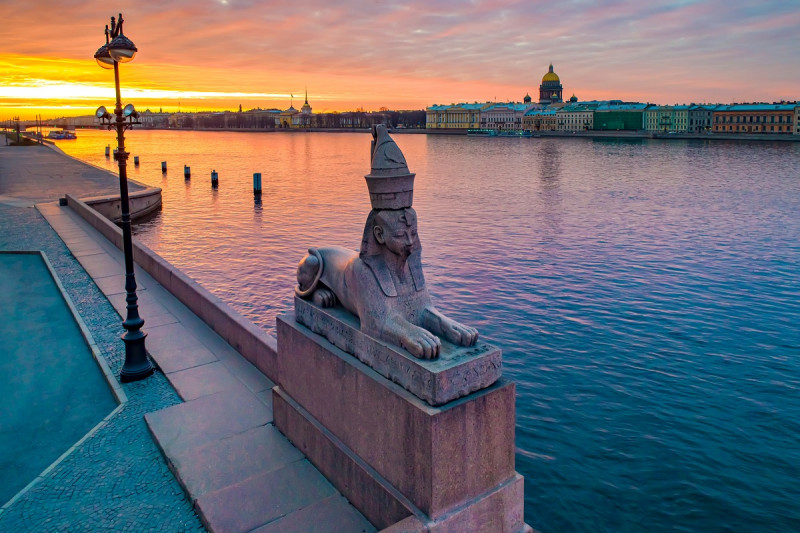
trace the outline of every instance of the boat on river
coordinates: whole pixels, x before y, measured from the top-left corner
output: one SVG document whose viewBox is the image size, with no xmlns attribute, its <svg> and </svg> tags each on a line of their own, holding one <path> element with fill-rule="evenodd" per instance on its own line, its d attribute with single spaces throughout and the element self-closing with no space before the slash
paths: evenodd
<svg viewBox="0 0 800 533">
<path fill-rule="evenodd" d="M 48 139 L 61 140 L 72 140 L 77 139 L 76 133 L 68 130 L 51 130 L 47 136 Z"/>
<path fill-rule="evenodd" d="M 503 137 L 524 137 L 528 138 L 533 136 L 532 132 L 528 130 L 504 130 L 499 132 L 498 131 L 498 136 Z"/>
<path fill-rule="evenodd" d="M 482 137 L 488 137 L 497 136 L 497 131 L 492 129 L 467 129 L 467 136 Z"/>
<path fill-rule="evenodd" d="M 467 136 L 482 137 L 532 137 L 533 133 L 529 130 L 506 130 L 484 129 L 467 129 Z"/>
</svg>

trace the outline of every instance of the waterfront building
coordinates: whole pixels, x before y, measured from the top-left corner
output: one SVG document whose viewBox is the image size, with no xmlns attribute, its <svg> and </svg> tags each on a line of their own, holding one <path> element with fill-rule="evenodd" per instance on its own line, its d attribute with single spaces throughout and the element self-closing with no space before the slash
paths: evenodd
<svg viewBox="0 0 800 533">
<path fill-rule="evenodd" d="M 279 112 L 275 117 L 275 127 L 282 128 L 307 128 L 314 127 L 314 122 L 312 112 L 312 108 L 308 102 L 308 94 L 306 89 L 304 103 L 300 110 L 294 109 L 292 102 L 288 109 Z"/>
<path fill-rule="evenodd" d="M 548 108 L 544 109 L 532 109 L 526 112 L 523 118 L 523 129 L 531 131 L 556 131 L 557 125 L 556 109 L 552 108 Z"/>
<path fill-rule="evenodd" d="M 662 131 L 660 116 L 660 106 L 653 104 L 648 104 L 648 105 L 643 112 L 643 129 L 649 132 L 657 132 Z"/>
<path fill-rule="evenodd" d="M 168 126 L 170 114 L 161 111 L 157 112 L 152 112 L 149 108 L 140 113 L 140 120 L 144 129 L 164 128 Z"/>
<path fill-rule="evenodd" d="M 669 132 L 684 133 L 688 131 L 690 105 L 657 106 L 648 104 L 643 111 L 643 129 L 650 132 L 661 132 L 665 133 Z"/>
<path fill-rule="evenodd" d="M 690 104 L 688 115 L 689 122 L 687 131 L 690 133 L 699 133 L 711 131 L 712 125 L 713 112 L 716 107 L 715 105 L 702 105 Z"/>
<path fill-rule="evenodd" d="M 300 112 L 292 106 L 294 105 L 290 105 L 290 108 L 282 111 L 275 117 L 276 123 L 276 127 L 283 128 L 291 128 L 292 126 L 294 116 Z"/>
<path fill-rule="evenodd" d="M 482 109 L 480 113 L 480 129 L 505 130 L 510 130 L 519 131 L 523 129 L 523 118 L 526 112 L 533 108 L 534 104 L 516 103 L 511 102 L 509 103 L 496 103 Z"/>
<path fill-rule="evenodd" d="M 94 115 L 84 115 L 86 116 L 68 117 L 64 117 L 62 124 L 62 128 L 68 128 L 73 129 L 76 127 L 91 127 L 100 125 L 100 120 Z"/>
<path fill-rule="evenodd" d="M 635 131 L 643 129 L 644 125 L 644 112 L 648 108 L 648 104 L 633 102 L 625 102 L 618 100 L 611 100 L 611 101 L 600 103 L 595 110 L 593 126 L 594 130 L 610 131 L 629 130 Z"/>
<path fill-rule="evenodd" d="M 543 76 L 541 85 L 540 86 L 540 91 L 539 103 L 545 105 L 553 103 L 562 102 L 563 88 L 558 75 L 554 72 L 552 63 L 550 63 L 548 72 Z"/>
<path fill-rule="evenodd" d="M 716 107 L 713 112 L 713 131 L 723 133 L 751 133 L 792 134 L 796 129 L 796 104 L 779 103 L 771 104 L 757 103 L 759 104 L 744 104 L 722 105 Z"/>
<path fill-rule="evenodd" d="M 672 118 L 673 122 L 672 127 L 674 132 L 680 133 L 684 133 L 688 131 L 688 125 L 689 105 L 675 105 L 671 106 L 672 110 Z"/>
<path fill-rule="evenodd" d="M 585 131 L 593 128 L 594 111 L 597 105 L 576 103 L 571 101 L 571 103 L 564 106 L 556 110 L 556 129 L 559 131 Z"/>
<path fill-rule="evenodd" d="M 794 134 L 796 135 L 800 135 L 800 105 L 795 105 L 794 118 Z"/>
<path fill-rule="evenodd" d="M 308 102 L 308 95 L 306 89 L 304 103 L 299 112 L 295 113 L 291 118 L 291 128 L 308 128 L 313 127 L 312 114 L 312 108 Z"/>
<path fill-rule="evenodd" d="M 495 104 L 490 102 L 480 103 L 475 102 L 473 103 L 464 103 L 445 105 L 434 105 L 427 108 L 426 113 L 427 119 L 426 124 L 426 128 L 433 129 L 476 129 L 486 126 L 481 126 L 483 109 L 490 107 Z"/>
<path fill-rule="evenodd" d="M 194 128 L 194 115 L 187 113 L 183 113 L 179 111 L 175 113 L 170 114 L 168 121 L 168 128 L 177 128 L 181 129 L 186 128 Z"/>
</svg>

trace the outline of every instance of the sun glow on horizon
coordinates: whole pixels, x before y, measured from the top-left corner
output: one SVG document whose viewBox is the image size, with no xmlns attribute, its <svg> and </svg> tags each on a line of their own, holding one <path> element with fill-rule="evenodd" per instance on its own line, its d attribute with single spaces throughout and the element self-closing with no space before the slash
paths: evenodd
<svg viewBox="0 0 800 533">
<path fill-rule="evenodd" d="M 115 99 L 113 77 L 108 70 L 100 69 L 93 59 L 82 60 L 5 54 L 0 55 L 0 120 L 16 117 L 26 120 L 33 119 L 35 114 L 54 113 L 50 118 L 91 114 L 101 104 L 107 105 Z M 141 109 L 146 107 L 169 110 L 202 111 L 210 112 L 237 109 L 240 104 L 244 109 L 261 108 L 285 108 L 303 101 L 303 92 L 259 90 L 265 84 L 243 78 L 241 72 L 234 69 L 206 69 L 206 78 L 221 80 L 216 89 L 206 82 L 203 87 L 193 88 L 189 86 L 202 77 L 198 68 L 160 64 L 138 64 L 131 68 L 126 65 L 122 68 L 121 94 L 124 102 L 131 102 Z M 334 92 L 316 93 L 312 97 L 312 104 L 316 112 L 342 111 L 356 108 L 356 105 L 342 105 L 342 98 Z M 286 86 L 286 81 L 282 77 L 275 84 Z"/>
<path fill-rule="evenodd" d="M 32 85 L 0 85 L 0 99 L 53 100 L 55 95 L 59 95 L 54 99 L 79 101 L 86 100 L 95 100 L 114 95 L 114 87 L 109 87 L 105 85 L 86 83 L 66 83 L 40 79 L 32 80 Z M 175 89 L 162 89 L 128 88 L 124 87 L 122 90 L 126 98 L 146 99 L 150 100 L 163 99 L 173 100 L 178 99 L 202 99 L 235 98 L 255 99 L 259 98 L 282 99 L 289 99 L 291 95 L 280 93 L 257 93 L 213 91 L 194 91 Z M 324 99 L 323 96 L 316 99 Z"/>
<path fill-rule="evenodd" d="M 125 3 L 126 32 L 139 48 L 135 61 L 120 71 L 123 101 L 142 107 L 196 110 L 281 109 L 302 105 L 306 86 L 313 112 L 391 109 L 423 109 L 435 103 L 521 101 L 526 92 L 535 96 L 548 63 L 553 60 L 564 85 L 564 95 L 575 93 L 580 100 L 609 99 L 659 103 L 774 101 L 797 99 L 800 12 L 789 2 L 769 0 L 757 11 L 745 0 L 731 0 L 722 11 L 710 0 L 686 2 L 655 0 L 653 5 L 630 0 L 597 2 L 582 9 L 565 9 L 562 4 L 540 0 L 513 2 L 502 9 L 488 2 L 467 3 L 455 9 L 447 2 L 368 3 L 345 0 L 335 3 L 278 3 L 265 8 L 264 3 L 217 0 L 211 2 Z M 0 2 L 0 120 L 46 109 L 72 114 L 85 113 L 114 99 L 114 74 L 98 67 L 92 56 L 104 40 L 107 4 L 87 0 L 43 11 L 37 3 Z"/>
</svg>

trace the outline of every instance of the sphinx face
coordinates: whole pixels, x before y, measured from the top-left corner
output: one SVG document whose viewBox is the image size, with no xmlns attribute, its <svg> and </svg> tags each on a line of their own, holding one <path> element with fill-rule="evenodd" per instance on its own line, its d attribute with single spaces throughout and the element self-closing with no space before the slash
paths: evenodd
<svg viewBox="0 0 800 533">
<path fill-rule="evenodd" d="M 417 233 L 417 223 L 416 214 L 412 208 L 395 210 L 388 210 L 380 212 L 376 218 L 373 230 L 376 240 L 394 254 L 405 260 L 415 250 L 419 247 L 419 241 Z"/>
</svg>

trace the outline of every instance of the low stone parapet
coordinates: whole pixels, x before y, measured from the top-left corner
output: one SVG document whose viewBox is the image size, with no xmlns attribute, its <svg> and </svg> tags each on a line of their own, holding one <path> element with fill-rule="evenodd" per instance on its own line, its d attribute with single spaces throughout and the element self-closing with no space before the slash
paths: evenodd
<svg viewBox="0 0 800 533">
<path fill-rule="evenodd" d="M 159 209 L 162 204 L 162 188 L 151 187 L 140 191 L 131 192 L 129 195 L 129 207 L 131 220 L 135 220 L 143 217 Z M 113 222 L 121 222 L 121 202 L 120 195 L 107 195 L 82 198 L 81 200 L 93 209 Z"/>
<path fill-rule="evenodd" d="M 251 322 L 224 302 L 142 243 L 133 240 L 134 262 L 177 298 L 243 356 L 269 378 L 275 381 L 275 366 L 274 362 L 277 346 L 275 338 Z M 66 198 L 68 206 L 102 234 L 117 247 L 122 249 L 122 230 L 86 203 L 68 194 Z"/>
</svg>

